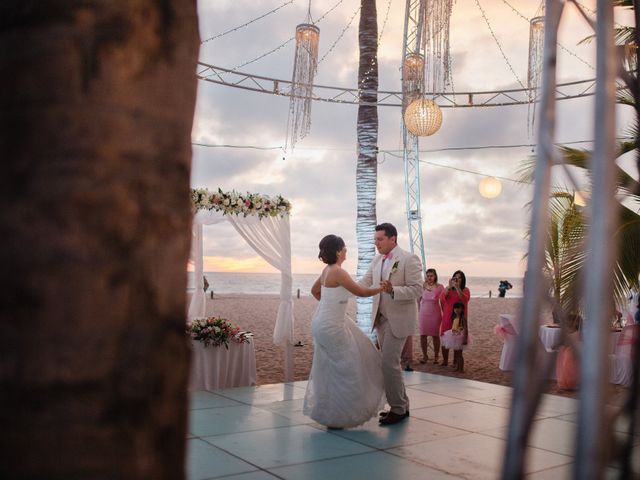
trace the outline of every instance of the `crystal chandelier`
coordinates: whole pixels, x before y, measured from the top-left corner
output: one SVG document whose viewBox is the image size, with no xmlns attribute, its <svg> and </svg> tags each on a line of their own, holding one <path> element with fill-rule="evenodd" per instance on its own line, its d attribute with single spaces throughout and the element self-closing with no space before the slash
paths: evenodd
<svg viewBox="0 0 640 480">
<path fill-rule="evenodd" d="M 532 135 L 535 122 L 536 105 L 541 85 L 544 50 L 544 31 L 545 29 L 544 16 L 536 16 L 530 20 L 529 52 L 528 63 L 528 73 L 527 80 L 529 107 L 528 110 L 528 122 L 529 134 Z"/>
<path fill-rule="evenodd" d="M 317 70 L 319 37 L 320 29 L 311 23 L 303 23 L 296 26 L 296 43 L 289 112 L 287 127 L 287 146 L 294 148 L 296 141 L 303 138 L 310 132 L 311 121 L 311 109 L 313 89 L 313 81 Z"/>
</svg>

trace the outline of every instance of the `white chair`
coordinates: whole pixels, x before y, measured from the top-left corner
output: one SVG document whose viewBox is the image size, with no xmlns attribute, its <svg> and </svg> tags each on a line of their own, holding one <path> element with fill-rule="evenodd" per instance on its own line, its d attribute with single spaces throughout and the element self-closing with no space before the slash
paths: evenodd
<svg viewBox="0 0 640 480">
<path fill-rule="evenodd" d="M 623 329 L 620 335 L 616 347 L 615 345 L 614 353 L 610 355 L 610 379 L 611 383 L 618 384 L 628 387 L 631 385 L 633 375 L 632 359 L 632 355 L 634 344 L 637 343 L 640 325 L 626 325 Z"/>
<path fill-rule="evenodd" d="M 518 322 L 514 315 L 504 314 L 500 314 L 499 319 L 499 324 L 496 328 L 496 334 L 502 337 L 504 341 L 499 366 L 499 368 L 504 371 L 512 371 L 514 367 L 516 355 L 516 349 L 518 330 Z"/>
</svg>

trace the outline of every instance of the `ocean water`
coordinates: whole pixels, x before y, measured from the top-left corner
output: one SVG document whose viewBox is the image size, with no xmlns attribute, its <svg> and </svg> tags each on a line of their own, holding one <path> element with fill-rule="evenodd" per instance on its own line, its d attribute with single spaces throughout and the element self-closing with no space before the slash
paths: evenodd
<svg viewBox="0 0 640 480">
<path fill-rule="evenodd" d="M 215 294 L 244 294 L 267 295 L 278 295 L 280 291 L 280 273 L 239 273 L 217 272 L 205 272 L 208 281 Z M 514 287 L 507 291 L 506 297 L 522 297 L 522 278 L 506 277 L 467 277 L 467 285 L 473 297 L 488 297 L 491 290 L 493 298 L 498 296 L 498 287 L 500 280 L 508 280 Z M 296 295 L 299 289 L 301 296 L 309 296 L 312 285 L 317 278 L 318 274 L 293 274 L 293 281 L 292 294 Z M 189 271 L 189 290 L 193 290 L 193 274 Z"/>
</svg>

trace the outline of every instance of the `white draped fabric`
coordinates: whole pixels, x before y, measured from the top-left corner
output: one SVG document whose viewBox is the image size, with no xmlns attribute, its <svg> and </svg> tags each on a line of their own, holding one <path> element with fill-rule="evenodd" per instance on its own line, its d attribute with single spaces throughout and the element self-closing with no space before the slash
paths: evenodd
<svg viewBox="0 0 640 480">
<path fill-rule="evenodd" d="M 294 322 L 292 298 L 291 248 L 289 215 L 268 217 L 225 215 L 219 212 L 200 210 L 195 214 L 193 224 L 193 240 L 191 253 L 194 264 L 194 271 L 196 287 L 188 311 L 188 317 L 191 318 L 205 315 L 205 294 L 201 287 L 203 272 L 203 235 L 202 226 L 218 223 L 224 221 L 229 221 L 250 246 L 266 261 L 281 272 L 281 280 L 280 301 L 274 329 L 273 338 L 274 343 L 285 349 L 285 381 L 293 381 L 293 362 Z"/>
<path fill-rule="evenodd" d="M 266 217 L 261 219 L 255 216 L 247 217 L 227 216 L 227 218 L 249 245 L 264 259 L 272 266 L 281 271 L 281 282 L 280 301 L 273 336 L 273 340 L 275 344 L 283 347 L 288 344 L 294 344 L 294 326 L 292 296 L 291 249 L 289 215 L 282 217 Z"/>
<path fill-rule="evenodd" d="M 189 389 L 193 391 L 221 389 L 257 385 L 255 352 L 253 343 L 241 343 L 229 342 L 228 349 L 222 346 L 215 346 L 204 347 L 203 343 L 198 341 L 192 341 L 192 360 Z"/>
<path fill-rule="evenodd" d="M 188 318 L 205 317 L 205 296 L 203 280 L 203 224 L 210 225 L 226 221 L 224 217 L 216 212 L 198 212 L 194 218 L 192 229 L 191 258 L 190 259 L 194 266 L 194 291 L 188 311 Z M 213 215 L 205 215 L 209 213 L 213 213 Z"/>
</svg>

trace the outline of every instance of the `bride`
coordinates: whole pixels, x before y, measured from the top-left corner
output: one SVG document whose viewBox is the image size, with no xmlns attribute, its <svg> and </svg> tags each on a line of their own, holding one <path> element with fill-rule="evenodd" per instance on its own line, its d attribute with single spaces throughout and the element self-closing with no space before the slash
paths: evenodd
<svg viewBox="0 0 640 480">
<path fill-rule="evenodd" d="M 336 235 L 327 235 L 321 240 L 319 258 L 327 265 L 313 286 L 311 292 L 320 302 L 313 316 L 311 328 L 314 341 L 314 356 L 304 402 L 303 412 L 317 422 L 330 428 L 346 428 L 358 426 L 375 416 L 384 402 L 384 391 L 380 354 L 369 339 L 345 313 L 349 294 L 364 297 L 372 296 L 381 292 L 381 288 L 365 288 L 356 283 L 341 266 L 345 260 L 347 251 L 344 241 Z"/>
</svg>

